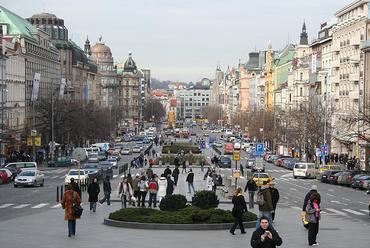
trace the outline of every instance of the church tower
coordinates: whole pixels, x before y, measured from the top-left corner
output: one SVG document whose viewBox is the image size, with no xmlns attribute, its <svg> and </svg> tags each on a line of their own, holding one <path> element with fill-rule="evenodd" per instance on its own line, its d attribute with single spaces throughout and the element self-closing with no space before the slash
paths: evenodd
<svg viewBox="0 0 370 248">
<path fill-rule="evenodd" d="M 308 45 L 308 33 L 307 35 L 305 20 L 302 27 L 302 31 L 300 37 L 300 43 L 298 44 L 303 45 Z"/>
<path fill-rule="evenodd" d="M 89 42 L 88 36 L 85 42 L 84 49 L 84 50 L 86 54 L 91 55 L 90 44 L 90 40 Z"/>
</svg>

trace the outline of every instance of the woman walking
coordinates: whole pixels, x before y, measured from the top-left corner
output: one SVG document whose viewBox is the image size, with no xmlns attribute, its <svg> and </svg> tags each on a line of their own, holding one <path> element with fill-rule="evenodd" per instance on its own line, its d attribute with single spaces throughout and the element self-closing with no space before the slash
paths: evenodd
<svg viewBox="0 0 370 248">
<path fill-rule="evenodd" d="M 166 196 L 167 186 L 167 179 L 164 174 L 161 174 L 161 176 L 158 181 L 158 193 L 157 191 L 158 202 L 160 203 L 162 199 Z"/>
<path fill-rule="evenodd" d="M 79 217 L 74 216 L 73 213 L 73 208 L 74 204 L 78 206 L 80 205 L 81 201 L 80 197 L 78 193 L 72 190 L 72 186 L 70 184 L 66 186 L 66 190 L 63 195 L 61 203 L 62 207 L 65 211 L 65 218 L 68 222 L 68 237 L 75 236 L 76 230 L 76 221 Z"/>
<path fill-rule="evenodd" d="M 100 192 L 100 188 L 97 182 L 97 178 L 94 178 L 93 182 L 88 186 L 88 190 L 90 206 L 90 211 L 93 210 L 93 212 L 96 212 L 96 207 L 98 199 L 98 196 Z"/>
<path fill-rule="evenodd" d="M 310 199 L 307 204 L 306 209 L 306 221 L 308 221 L 308 240 L 309 246 L 317 246 L 318 244 L 316 241 L 317 233 L 318 235 L 319 225 L 320 215 L 319 196 L 317 193 L 313 193 L 310 198 Z"/>
<path fill-rule="evenodd" d="M 240 188 L 238 188 L 235 193 L 232 199 L 232 203 L 234 204 L 232 211 L 232 214 L 235 219 L 234 222 L 233 226 L 231 227 L 230 232 L 233 235 L 235 235 L 235 230 L 238 224 L 242 234 L 244 234 L 246 233 L 243 225 L 243 213 L 248 211 L 246 203 L 244 197 L 242 193 L 242 189 Z"/>
</svg>

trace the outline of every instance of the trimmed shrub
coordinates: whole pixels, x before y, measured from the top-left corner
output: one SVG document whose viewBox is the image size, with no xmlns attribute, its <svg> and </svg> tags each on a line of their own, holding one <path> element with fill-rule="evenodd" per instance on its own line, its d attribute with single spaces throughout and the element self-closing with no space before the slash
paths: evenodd
<svg viewBox="0 0 370 248">
<path fill-rule="evenodd" d="M 187 200 L 185 196 L 178 194 L 174 194 L 176 195 L 166 195 L 161 201 L 159 205 L 160 210 L 165 211 L 174 211 L 182 209 L 186 207 Z"/>
<path fill-rule="evenodd" d="M 189 154 L 190 152 L 194 154 L 200 154 L 201 152 L 201 150 L 196 146 L 182 146 L 172 145 L 166 146 L 166 145 L 162 147 L 162 154 L 177 154 L 182 152 L 183 150 L 184 154 Z"/>
<path fill-rule="evenodd" d="M 205 190 L 201 191 L 196 191 L 192 199 L 192 205 L 197 207 L 201 209 L 205 209 L 216 208 L 218 207 L 219 201 L 217 195 L 212 191 L 208 191 Z"/>
</svg>

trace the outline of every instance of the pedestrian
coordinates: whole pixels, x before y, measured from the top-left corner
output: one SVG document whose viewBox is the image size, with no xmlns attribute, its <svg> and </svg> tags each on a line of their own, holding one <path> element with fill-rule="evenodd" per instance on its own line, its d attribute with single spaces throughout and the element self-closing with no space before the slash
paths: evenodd
<svg viewBox="0 0 370 248">
<path fill-rule="evenodd" d="M 319 195 L 317 188 L 318 190 L 317 185 L 312 185 L 310 190 L 305 196 L 303 205 L 302 210 L 301 217 L 304 227 L 308 229 L 308 221 L 306 219 L 306 207 L 309 200 L 312 194 L 316 193 L 317 195 L 318 193 L 318 199 L 319 205 L 321 202 L 321 198 L 320 193 Z"/>
<path fill-rule="evenodd" d="M 94 178 L 92 183 L 90 185 L 89 183 L 88 189 L 89 199 L 90 207 L 90 211 L 93 210 L 93 212 L 96 212 L 96 205 L 98 200 L 98 196 L 100 192 L 100 188 L 97 182 L 97 178 Z"/>
<path fill-rule="evenodd" d="M 276 182 L 272 181 L 270 183 L 270 188 L 272 200 L 273 210 L 271 215 L 272 219 L 273 222 L 275 218 L 275 216 L 277 204 L 279 200 L 280 196 L 279 194 L 279 190 L 276 188 L 275 187 L 275 183 Z"/>
<path fill-rule="evenodd" d="M 171 178 L 171 174 L 168 174 L 167 177 L 167 182 L 166 195 L 171 195 L 173 194 L 175 185 L 174 182 Z"/>
<path fill-rule="evenodd" d="M 155 157 L 156 152 L 154 148 L 152 150 L 152 157 Z"/>
<path fill-rule="evenodd" d="M 184 158 L 182 168 L 182 174 L 183 174 L 185 170 L 185 173 L 187 173 L 186 166 L 186 162 Z"/>
<path fill-rule="evenodd" d="M 128 179 L 127 177 L 123 177 L 123 180 L 118 184 L 118 188 L 117 190 L 118 194 L 117 197 L 121 199 L 121 208 L 127 208 L 127 202 L 130 202 L 131 198 L 133 195 L 133 191 L 131 185 L 128 181 Z"/>
<path fill-rule="evenodd" d="M 109 176 L 106 176 L 106 177 L 103 183 L 104 198 L 99 201 L 101 205 L 102 204 L 106 201 L 107 201 L 107 204 L 109 207 L 110 203 L 110 197 L 112 190 Z"/>
<path fill-rule="evenodd" d="M 319 195 L 316 193 L 312 193 L 306 207 L 306 219 L 308 222 L 308 242 L 309 246 L 317 246 L 318 244 L 316 240 L 319 229 L 320 211 L 321 211 L 319 201 Z"/>
<path fill-rule="evenodd" d="M 71 186 L 73 190 L 73 191 L 77 192 L 80 198 L 81 198 L 81 190 L 79 186 L 75 181 L 74 178 L 71 178 L 70 181 Z"/>
<path fill-rule="evenodd" d="M 194 182 L 194 174 L 192 170 L 193 169 L 190 169 L 186 179 L 186 181 L 188 184 L 188 191 L 189 195 L 191 192 L 191 188 L 192 188 L 194 193 L 195 193 Z"/>
<path fill-rule="evenodd" d="M 180 173 L 179 170 L 178 166 L 176 166 L 172 173 L 172 175 L 174 179 L 174 183 L 177 187 L 177 185 L 179 174 Z"/>
<path fill-rule="evenodd" d="M 243 214 L 244 212 L 248 212 L 247 206 L 243 195 L 242 193 L 242 189 L 240 188 L 238 188 L 235 192 L 235 193 L 232 199 L 232 203 L 234 204 L 232 211 L 232 214 L 235 219 L 234 218 L 234 223 L 229 231 L 232 235 L 235 235 L 235 230 L 238 225 L 241 231 L 241 234 L 245 234 L 246 233 L 243 225 Z"/>
<path fill-rule="evenodd" d="M 201 160 L 200 164 L 201 168 L 201 172 L 204 172 L 204 167 L 205 163 L 204 160 Z"/>
<path fill-rule="evenodd" d="M 135 206 L 135 201 L 137 201 L 139 197 L 140 191 L 139 184 L 141 179 L 140 178 L 140 174 L 137 173 L 135 177 L 132 181 L 132 184 L 131 184 L 133 192 L 134 201 L 133 202 L 133 206 Z"/>
<path fill-rule="evenodd" d="M 164 169 L 164 173 L 163 173 L 166 178 L 167 178 L 167 175 L 171 175 L 172 173 L 171 168 L 170 170 L 170 166 L 167 166 L 165 170 Z"/>
<path fill-rule="evenodd" d="M 276 246 L 280 246 L 282 244 L 282 240 L 277 231 L 273 229 L 270 225 L 269 218 L 264 216 L 259 219 L 259 228 L 256 229 L 253 233 L 251 239 L 251 246 L 254 248 L 276 248 Z"/>
<path fill-rule="evenodd" d="M 273 210 L 272 200 L 271 191 L 269 187 L 269 181 L 264 181 L 262 186 L 260 190 L 257 194 L 257 203 L 259 207 L 259 217 L 260 219 L 263 215 L 264 216 L 268 218 L 270 222 L 269 226 L 273 229 L 272 222 L 272 218 L 271 213 Z M 257 221 L 256 228 L 257 229 L 259 228 L 260 222 L 261 221 Z"/>
<path fill-rule="evenodd" d="M 212 181 L 213 182 L 212 185 L 212 191 L 216 193 L 217 187 L 218 184 L 219 186 L 218 176 L 214 169 L 213 169 L 211 173 Z"/>
<path fill-rule="evenodd" d="M 179 167 L 179 159 L 177 155 L 174 160 L 175 167 Z"/>
<path fill-rule="evenodd" d="M 148 180 L 152 178 L 153 178 L 153 174 L 154 176 L 153 171 L 151 168 L 148 168 L 146 171 L 146 175 Z"/>
<path fill-rule="evenodd" d="M 157 191 L 158 202 L 160 203 L 163 198 L 165 197 L 167 189 L 167 179 L 165 175 L 163 174 L 161 174 L 161 176 L 158 181 L 158 193 Z"/>
<path fill-rule="evenodd" d="M 139 188 L 140 190 L 138 200 L 138 206 L 145 207 L 145 200 L 147 193 L 148 187 L 148 183 L 145 176 L 142 176 L 139 183 Z M 141 206 L 140 204 L 141 202 Z"/>
<path fill-rule="evenodd" d="M 245 187 L 244 192 L 248 191 L 249 208 L 254 208 L 254 197 L 255 193 L 257 190 L 257 185 L 255 181 L 254 181 L 252 177 L 250 177 Z"/>
<path fill-rule="evenodd" d="M 149 198 L 149 202 L 148 202 L 150 209 L 152 206 L 156 207 L 157 201 L 157 193 L 159 188 L 158 183 L 158 177 L 155 175 L 152 176 L 154 177 L 150 179 L 148 183 Z"/>
<path fill-rule="evenodd" d="M 211 172 L 210 172 L 208 173 L 207 173 L 205 181 L 206 181 L 206 190 L 208 191 L 212 191 L 213 187 L 213 179 L 211 175 Z"/>
<path fill-rule="evenodd" d="M 68 222 L 68 237 L 75 236 L 76 232 L 76 221 L 79 217 L 74 216 L 73 211 L 73 206 L 76 205 L 80 206 L 81 202 L 81 200 L 79 194 L 72 189 L 72 186 L 73 185 L 69 184 L 66 186 L 66 190 L 63 195 L 61 202 L 62 207 L 65 211 L 65 218 Z"/>
</svg>

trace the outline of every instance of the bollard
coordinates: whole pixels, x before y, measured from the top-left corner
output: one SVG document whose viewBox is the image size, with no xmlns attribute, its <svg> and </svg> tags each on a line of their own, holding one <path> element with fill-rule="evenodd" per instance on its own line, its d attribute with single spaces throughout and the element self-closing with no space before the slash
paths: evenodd
<svg viewBox="0 0 370 248">
<path fill-rule="evenodd" d="M 64 193 L 63 190 L 63 185 L 61 185 L 60 189 L 60 193 L 61 199 Z"/>
<path fill-rule="evenodd" d="M 56 197 L 58 203 L 59 201 L 59 186 L 57 186 L 57 192 Z"/>
</svg>

